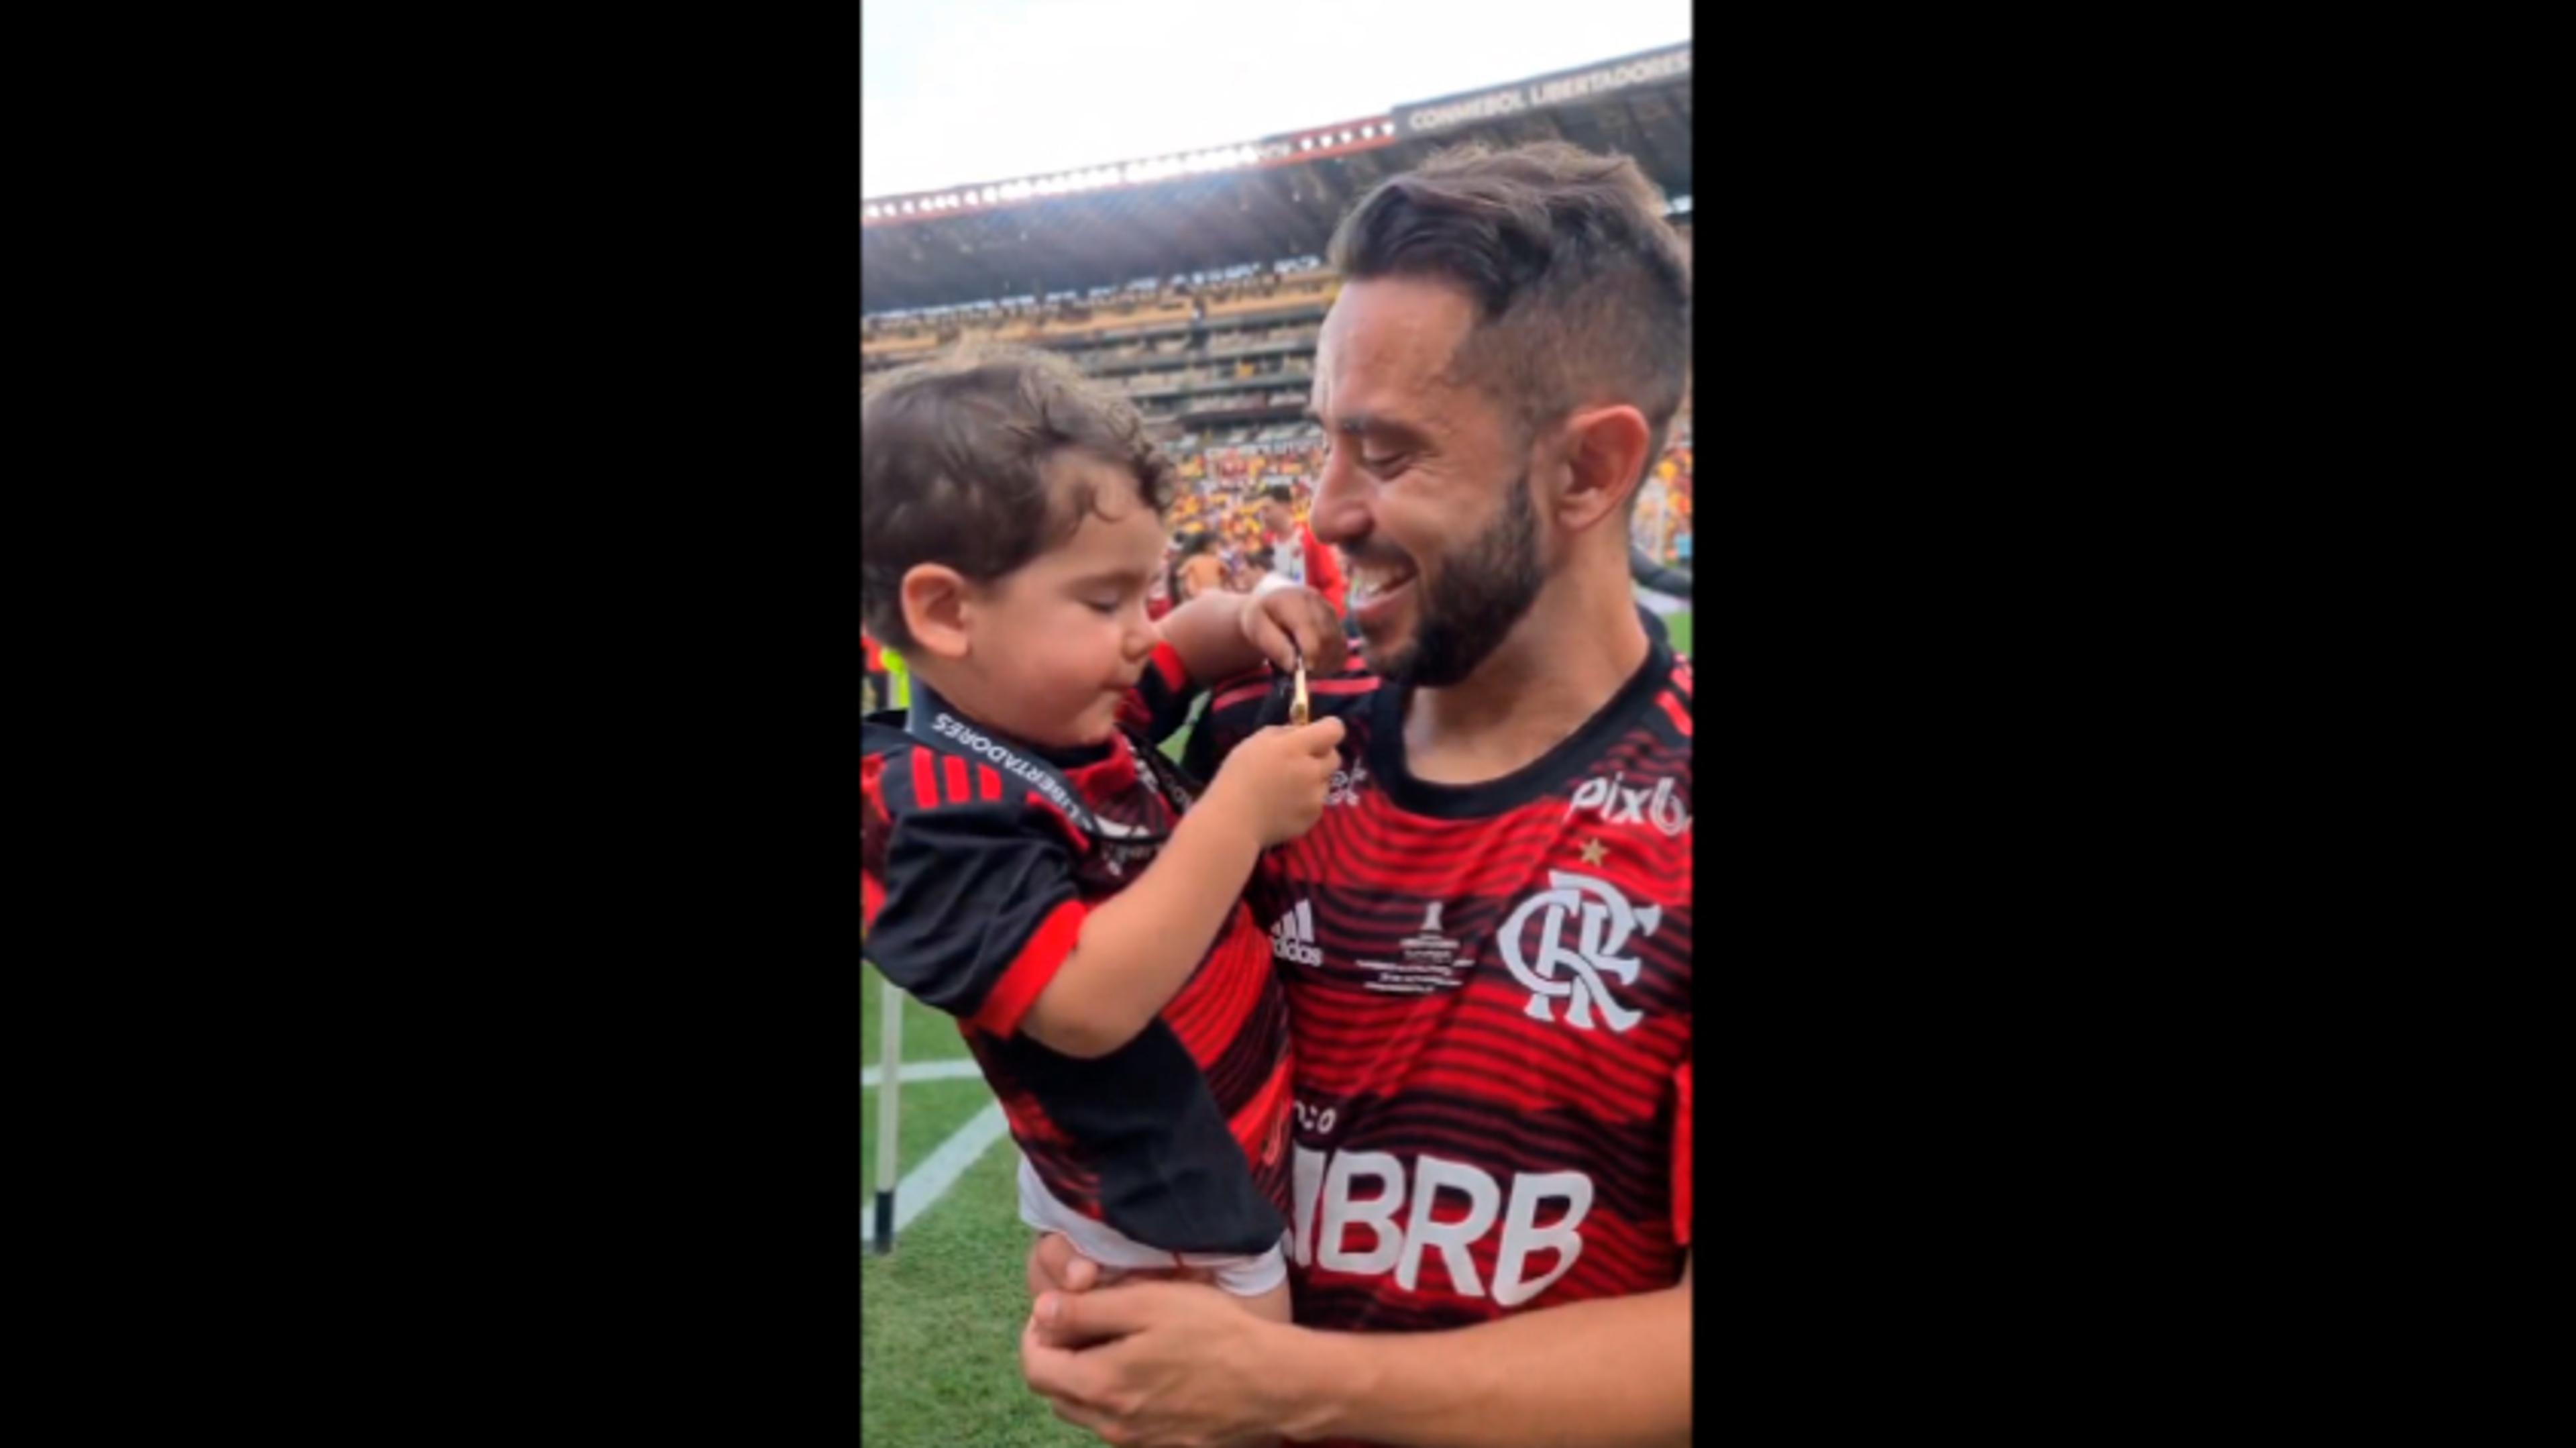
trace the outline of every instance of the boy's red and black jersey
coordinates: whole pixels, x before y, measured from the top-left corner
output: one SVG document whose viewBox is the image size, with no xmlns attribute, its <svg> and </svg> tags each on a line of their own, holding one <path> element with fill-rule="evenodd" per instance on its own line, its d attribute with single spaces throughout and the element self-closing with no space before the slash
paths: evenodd
<svg viewBox="0 0 2576 1448">
<path fill-rule="evenodd" d="M 1179 772 L 1150 751 L 1185 720 L 1192 697 L 1177 657 L 1165 645 L 1121 713 L 1122 733 L 1105 747 L 1071 754 L 1019 747 L 1053 765 L 1099 820 L 1105 837 L 1095 838 L 1004 769 L 915 739 L 895 712 L 864 721 L 862 859 L 867 959 L 916 998 L 953 1016 L 1003 1107 L 1017 1143 L 1057 1199 L 1138 1242 L 1177 1252 L 1255 1254 L 1280 1244 L 1289 1195 L 1285 1121 L 1289 1098 L 1289 1030 L 1266 942 L 1240 902 L 1180 993 L 1133 1041 L 1096 1060 L 1062 1056 L 1019 1031 L 1021 1020 L 1075 946 L 1086 913 L 1145 870 L 1176 822 L 1175 781 L 1157 785 L 1158 771 Z"/>
<path fill-rule="evenodd" d="M 1287 989 L 1297 1062 L 1292 1261 L 1298 1323 L 1347 1330 L 1413 1330 L 1465 1325 L 1521 1309 L 1664 1288 L 1678 1282 L 1690 1237 L 1691 671 L 1658 646 L 1631 680 L 1578 732 L 1521 772 L 1469 788 L 1422 782 L 1407 772 L 1402 747 L 1403 690 L 1360 672 L 1309 683 L 1314 711 L 1345 719 L 1342 767 L 1317 827 L 1265 857 L 1251 893 Z M 1195 767 L 1210 769 L 1236 740 L 1285 714 L 1280 692 L 1259 680 L 1219 687 L 1191 747 Z"/>
</svg>

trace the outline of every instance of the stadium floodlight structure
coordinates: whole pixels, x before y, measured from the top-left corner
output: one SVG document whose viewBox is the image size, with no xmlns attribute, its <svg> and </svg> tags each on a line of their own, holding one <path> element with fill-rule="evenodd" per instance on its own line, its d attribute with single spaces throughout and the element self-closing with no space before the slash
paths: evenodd
<svg viewBox="0 0 2576 1448">
<path fill-rule="evenodd" d="M 1313 132 L 1217 146 L 1072 170 L 968 185 L 932 192 L 863 199 L 862 223 L 893 223 L 909 218 L 927 219 L 955 211 L 986 211 L 1026 200 L 1148 187 L 1164 181 L 1276 165 L 1310 149 L 1359 149 L 1393 140 L 1394 126 L 1382 119 L 1319 128 Z"/>
<path fill-rule="evenodd" d="M 955 307 L 990 298 L 1074 294 L 1150 275 L 1173 277 L 1324 253 L 1335 224 L 1371 186 L 1464 141 L 1503 145 L 1558 138 L 1594 152 L 1631 156 L 1670 199 L 1691 195 L 1691 46 L 1684 43 L 1349 118 L 1338 118 L 1253 140 L 1149 154 L 1090 171 L 1039 174 L 956 187 L 962 205 L 917 209 L 918 196 L 864 196 L 861 233 L 863 314 L 879 317 Z M 1691 214 L 1686 202 L 1672 209 L 1677 222 Z"/>
</svg>

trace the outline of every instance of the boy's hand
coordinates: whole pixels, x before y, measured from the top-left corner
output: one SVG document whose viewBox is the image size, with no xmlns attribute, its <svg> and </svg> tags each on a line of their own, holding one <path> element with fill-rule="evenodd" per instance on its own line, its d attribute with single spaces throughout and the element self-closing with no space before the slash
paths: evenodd
<svg viewBox="0 0 2576 1448">
<path fill-rule="evenodd" d="M 1232 749 L 1198 808 L 1225 810 L 1255 833 L 1264 849 L 1292 840 L 1311 828 L 1320 817 L 1338 759 L 1337 747 L 1345 733 L 1339 718 L 1328 718 L 1302 727 L 1265 727 Z"/>
<path fill-rule="evenodd" d="M 1309 587 L 1279 587 L 1245 599 L 1241 622 L 1246 639 L 1281 672 L 1289 671 L 1301 649 L 1310 672 L 1331 674 L 1343 668 L 1348 644 L 1338 619 L 1322 594 Z"/>
</svg>

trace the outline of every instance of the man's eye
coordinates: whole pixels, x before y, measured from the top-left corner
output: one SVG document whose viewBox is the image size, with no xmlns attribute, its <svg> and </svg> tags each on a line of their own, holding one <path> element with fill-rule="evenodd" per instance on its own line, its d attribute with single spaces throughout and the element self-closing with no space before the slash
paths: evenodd
<svg viewBox="0 0 2576 1448">
<path fill-rule="evenodd" d="M 1372 471 L 1381 473 L 1393 470 L 1401 466 L 1406 459 L 1403 455 L 1388 455 L 1384 457 L 1370 457 L 1364 454 L 1361 459 L 1362 465 Z"/>
</svg>

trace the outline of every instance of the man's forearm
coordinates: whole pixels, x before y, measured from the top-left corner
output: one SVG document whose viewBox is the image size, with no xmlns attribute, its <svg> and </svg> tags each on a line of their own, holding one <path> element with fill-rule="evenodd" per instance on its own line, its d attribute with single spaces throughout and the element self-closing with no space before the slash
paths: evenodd
<svg viewBox="0 0 2576 1448">
<path fill-rule="evenodd" d="M 1688 1443 L 1691 1416 L 1690 1301 L 1687 1287 L 1534 1311 L 1467 1328 L 1425 1333 L 1355 1334 L 1283 1328 L 1277 1382 L 1284 1398 L 1280 1423 L 1295 1442 L 1344 1437 L 1411 1448 L 1621 1448 Z"/>
</svg>

